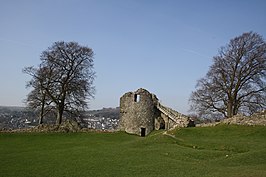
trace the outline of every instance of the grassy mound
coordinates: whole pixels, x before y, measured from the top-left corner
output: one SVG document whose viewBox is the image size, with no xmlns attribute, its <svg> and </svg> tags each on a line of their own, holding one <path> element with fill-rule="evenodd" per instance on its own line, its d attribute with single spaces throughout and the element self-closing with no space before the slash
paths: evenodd
<svg viewBox="0 0 266 177">
<path fill-rule="evenodd" d="M 189 176 L 232 177 L 243 177 L 266 176 L 266 128 L 261 126 L 250 127 L 246 126 L 221 125 L 216 127 L 176 129 L 170 132 L 166 135 L 161 131 L 156 131 L 144 138 L 119 132 L 113 133 L 12 133 L 0 133 L 0 176 L 26 176 L 30 177 L 47 176 L 132 176 Z"/>
</svg>

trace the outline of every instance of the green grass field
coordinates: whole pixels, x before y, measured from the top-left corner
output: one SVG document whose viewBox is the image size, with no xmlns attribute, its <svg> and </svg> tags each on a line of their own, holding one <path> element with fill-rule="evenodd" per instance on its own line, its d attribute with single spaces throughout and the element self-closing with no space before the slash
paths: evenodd
<svg viewBox="0 0 266 177">
<path fill-rule="evenodd" d="M 231 126 L 222 125 L 214 127 L 178 129 L 168 133 L 172 136 L 163 135 L 163 131 L 155 131 L 147 137 L 144 138 L 120 132 L 114 133 L 12 133 L 0 133 L 0 176 L 5 177 L 14 176 L 36 177 L 41 176 L 58 177 L 111 176 L 120 177 L 132 176 L 136 177 L 141 176 L 145 177 L 150 176 L 164 176 L 191 177 L 195 176 L 202 177 L 266 177 L 266 127 L 258 126 L 254 127 L 240 126 Z"/>
</svg>

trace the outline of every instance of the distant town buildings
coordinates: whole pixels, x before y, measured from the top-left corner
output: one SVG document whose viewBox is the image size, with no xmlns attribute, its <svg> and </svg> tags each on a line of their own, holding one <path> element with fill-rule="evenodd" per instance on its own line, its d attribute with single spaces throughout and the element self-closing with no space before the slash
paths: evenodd
<svg viewBox="0 0 266 177">
<path fill-rule="evenodd" d="M 0 107 L 0 130 L 21 129 L 34 127 L 38 125 L 38 117 L 34 112 L 22 107 Z M 87 111 L 81 121 L 80 124 L 82 128 L 86 128 L 98 130 L 114 130 L 118 127 L 119 121 L 119 108 L 105 108 L 101 110 L 99 110 Z M 54 123 L 51 118 L 46 123 L 50 124 Z"/>
</svg>

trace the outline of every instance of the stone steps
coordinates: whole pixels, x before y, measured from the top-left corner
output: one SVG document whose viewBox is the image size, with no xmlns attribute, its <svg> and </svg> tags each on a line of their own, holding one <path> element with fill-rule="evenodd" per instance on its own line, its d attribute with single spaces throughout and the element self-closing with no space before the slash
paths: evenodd
<svg viewBox="0 0 266 177">
<path fill-rule="evenodd" d="M 187 122 L 187 120 L 190 118 L 172 109 L 165 106 L 164 106 L 158 102 L 157 106 L 156 106 L 159 111 L 160 111 L 168 117 L 177 124 L 181 124 Z"/>
</svg>

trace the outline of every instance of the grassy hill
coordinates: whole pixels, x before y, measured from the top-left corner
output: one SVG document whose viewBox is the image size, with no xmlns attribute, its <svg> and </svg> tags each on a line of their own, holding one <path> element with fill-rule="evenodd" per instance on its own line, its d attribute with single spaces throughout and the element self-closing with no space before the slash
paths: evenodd
<svg viewBox="0 0 266 177">
<path fill-rule="evenodd" d="M 131 176 L 172 176 L 191 177 L 195 176 L 224 177 L 261 177 L 266 176 L 266 128 L 261 126 L 250 127 L 246 126 L 220 125 L 215 127 L 177 129 L 166 135 L 161 131 L 155 131 L 146 138 L 126 134 L 122 132 L 112 133 L 38 133 L 16 133 L 12 134 L 4 133 L 0 134 L 0 176 L 8 177 L 9 176 L 26 176 L 31 177 L 45 176 L 49 177 L 66 176 L 124 176 L 122 177 Z"/>
</svg>

